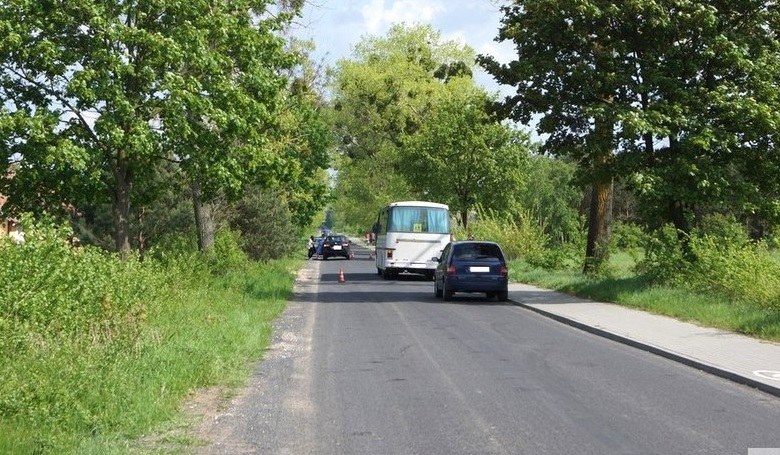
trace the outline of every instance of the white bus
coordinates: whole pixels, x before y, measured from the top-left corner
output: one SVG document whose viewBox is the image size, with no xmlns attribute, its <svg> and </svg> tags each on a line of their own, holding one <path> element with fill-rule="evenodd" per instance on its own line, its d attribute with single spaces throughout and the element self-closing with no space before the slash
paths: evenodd
<svg viewBox="0 0 780 455">
<path fill-rule="evenodd" d="M 429 278 L 433 277 L 437 264 L 433 258 L 439 257 L 441 252 L 451 239 L 449 209 L 447 205 L 438 203 L 419 201 L 405 201 L 391 203 L 381 209 L 373 230 L 376 236 L 376 261 L 377 273 L 386 279 L 396 278 L 399 273 L 404 271 L 423 274 Z"/>
</svg>

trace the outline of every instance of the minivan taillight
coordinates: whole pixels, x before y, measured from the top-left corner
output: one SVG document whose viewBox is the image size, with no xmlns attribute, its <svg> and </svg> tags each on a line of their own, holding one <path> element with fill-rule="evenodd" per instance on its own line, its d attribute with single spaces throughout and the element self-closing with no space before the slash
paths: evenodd
<svg viewBox="0 0 780 455">
<path fill-rule="evenodd" d="M 452 276 L 456 275 L 456 269 L 454 266 L 450 265 L 447 269 L 447 275 Z"/>
</svg>

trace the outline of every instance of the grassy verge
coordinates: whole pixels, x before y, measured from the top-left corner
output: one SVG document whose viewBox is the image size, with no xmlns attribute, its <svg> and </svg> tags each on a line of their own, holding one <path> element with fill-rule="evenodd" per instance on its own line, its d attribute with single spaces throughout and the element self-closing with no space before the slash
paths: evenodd
<svg viewBox="0 0 780 455">
<path fill-rule="evenodd" d="M 23 331 L 20 324 L 7 328 L 25 341 L 23 350 L 17 353 L 0 352 L 2 383 L 0 390 L 0 453 L 21 454 L 67 453 L 104 454 L 166 452 L 159 447 L 171 447 L 172 452 L 194 441 L 176 441 L 171 445 L 145 446 L 146 435 L 157 434 L 176 422 L 183 399 L 194 389 L 218 385 L 240 385 L 248 378 L 250 365 L 260 358 L 270 339 L 272 324 L 290 297 L 299 260 L 283 260 L 263 264 L 244 263 L 216 276 L 203 264 L 192 263 L 162 267 L 158 273 L 167 274 L 156 294 L 163 297 L 142 307 L 142 314 L 132 313 L 137 328 L 130 337 L 114 340 L 100 335 L 101 326 L 93 324 L 88 332 L 77 334 Z"/>
<path fill-rule="evenodd" d="M 707 294 L 693 292 L 685 289 L 654 285 L 631 271 L 635 258 L 625 253 L 612 255 L 608 276 L 596 277 L 585 277 L 580 270 L 551 271 L 532 267 L 520 260 L 510 263 L 510 276 L 513 281 L 527 283 L 598 301 L 614 303 L 703 325 L 736 332 L 758 338 L 780 342 L 780 311 L 756 307 L 741 303 L 737 303 L 726 297 L 715 293 Z"/>
</svg>

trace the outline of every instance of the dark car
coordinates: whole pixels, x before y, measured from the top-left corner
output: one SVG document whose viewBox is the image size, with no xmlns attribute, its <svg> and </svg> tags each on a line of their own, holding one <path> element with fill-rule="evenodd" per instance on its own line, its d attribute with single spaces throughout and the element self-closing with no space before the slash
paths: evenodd
<svg viewBox="0 0 780 455">
<path fill-rule="evenodd" d="M 351 243 L 347 237 L 342 235 L 330 235 L 325 238 L 322 244 L 321 251 L 322 259 L 326 260 L 331 257 L 343 257 L 347 259 L 352 259 L 351 250 Z"/>
<path fill-rule="evenodd" d="M 508 297 L 508 270 L 504 255 L 499 245 L 493 241 L 455 241 L 448 244 L 442 252 L 441 257 L 437 259 L 438 265 L 435 271 L 434 284 L 435 295 L 446 300 L 451 300 L 455 292 L 465 292 L 472 293 L 476 292 L 485 293 L 488 298 L 496 297 L 500 301 L 506 301 Z"/>
</svg>

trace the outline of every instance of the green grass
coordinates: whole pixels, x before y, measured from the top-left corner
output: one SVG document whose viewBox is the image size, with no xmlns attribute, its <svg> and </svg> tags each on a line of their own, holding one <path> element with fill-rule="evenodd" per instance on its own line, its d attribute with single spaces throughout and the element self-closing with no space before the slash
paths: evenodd
<svg viewBox="0 0 780 455">
<path fill-rule="evenodd" d="M 756 307 L 733 301 L 726 296 L 715 294 L 705 294 L 674 287 L 654 285 L 632 272 L 637 256 L 623 252 L 612 255 L 605 275 L 594 277 L 587 277 L 577 269 L 570 269 L 562 271 L 550 271 L 531 267 L 521 261 L 510 262 L 510 276 L 513 281 L 527 283 L 598 301 L 614 303 L 703 325 L 740 333 L 758 338 L 780 342 L 780 311 Z"/>
<path fill-rule="evenodd" d="M 93 343 L 89 337 L 41 337 L 34 348 L 17 355 L 2 353 L 3 364 L 0 368 L 6 387 L 0 387 L 0 404 L 7 403 L 0 410 L 0 453 L 19 454 L 73 453 L 84 454 L 164 453 L 183 451 L 187 445 L 197 443 L 184 436 L 174 436 L 172 441 L 148 445 L 149 435 L 166 434 L 170 427 L 182 426 L 180 407 L 185 397 L 193 390 L 217 385 L 229 387 L 241 385 L 249 377 L 251 364 L 259 359 L 270 341 L 272 322 L 284 308 L 291 295 L 295 270 L 300 266 L 300 260 L 283 260 L 263 264 L 251 263 L 217 278 L 192 266 L 189 277 L 183 270 L 169 280 L 169 299 L 146 308 L 141 329 L 136 338 L 127 343 Z"/>
</svg>

